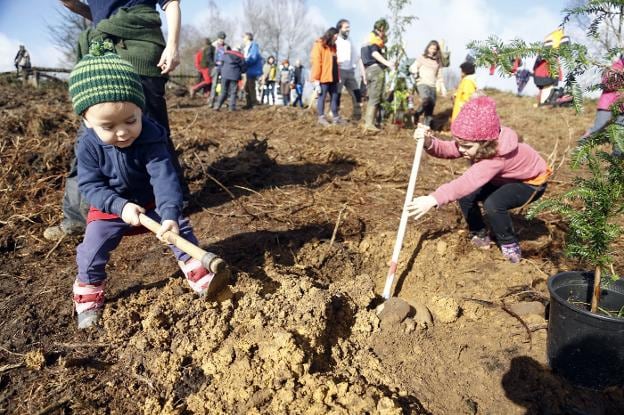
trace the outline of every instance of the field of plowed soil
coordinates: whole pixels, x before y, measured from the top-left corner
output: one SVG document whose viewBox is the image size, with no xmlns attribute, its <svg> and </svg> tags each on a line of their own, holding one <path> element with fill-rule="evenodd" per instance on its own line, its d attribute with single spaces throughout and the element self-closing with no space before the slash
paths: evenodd
<svg viewBox="0 0 624 415">
<path fill-rule="evenodd" d="M 425 324 L 419 312 L 376 314 L 397 229 L 415 145 L 411 131 L 387 126 L 381 134 L 365 135 L 356 125 L 320 128 L 312 111 L 269 106 L 234 113 L 211 111 L 200 98 L 169 97 L 172 135 L 194 197 L 187 213 L 203 246 L 221 255 L 233 269 L 232 287 L 213 302 L 197 298 L 187 286 L 169 249 L 149 234 L 125 238 L 110 260 L 105 313 L 101 329 L 78 331 L 73 313 L 70 290 L 76 274 L 75 250 L 79 237 L 67 237 L 56 243 L 43 240 L 43 229 L 60 222 L 63 188 L 78 125 L 63 85 L 27 89 L 1 78 L 0 93 L 0 413 L 39 414 L 490 414 L 624 414 L 624 390 L 596 392 L 575 388 L 549 372 L 546 362 L 546 278 L 558 271 L 583 267 L 562 256 L 564 225 L 547 213 L 529 222 L 520 211 L 514 214 L 525 258 L 518 264 L 507 263 L 497 249 L 479 250 L 470 245 L 457 204 L 446 206 L 418 221 L 410 221 L 400 261 L 395 295 L 410 303 L 427 305 L 433 315 L 433 324 Z M 534 99 L 488 90 L 496 100 L 503 124 L 513 128 L 557 168 L 545 197 L 567 190 L 575 173 L 568 168 L 569 149 L 594 119 L 592 103 L 581 116 L 568 108 L 533 108 Z M 423 156 L 416 193 L 427 193 L 466 169 L 465 161 L 449 161 Z M 447 130 L 451 104 L 448 98 L 439 102 L 434 128 Z M 531 310 L 518 311 L 518 304 L 530 302 Z"/>
</svg>

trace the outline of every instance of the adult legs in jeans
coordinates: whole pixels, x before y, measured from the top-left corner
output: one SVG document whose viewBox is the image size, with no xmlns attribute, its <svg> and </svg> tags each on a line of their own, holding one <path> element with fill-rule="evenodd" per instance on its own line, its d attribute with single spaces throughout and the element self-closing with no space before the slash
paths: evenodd
<svg viewBox="0 0 624 415">
<path fill-rule="evenodd" d="M 358 85 L 355 79 L 355 75 L 354 70 L 348 70 L 340 69 L 340 78 L 341 80 L 338 86 L 339 97 L 339 101 L 338 106 L 340 107 L 343 88 L 344 87 L 352 98 L 352 105 L 353 109 L 351 119 L 357 121 L 361 119 L 361 93 Z"/>
<path fill-rule="evenodd" d="M 430 86 L 421 84 L 422 85 L 417 85 L 417 89 L 421 102 L 419 107 L 416 112 L 416 116 L 418 117 L 424 113 L 424 117 L 423 124 L 430 126 L 435 105 L 436 101 L 436 92 L 435 87 Z"/>
<path fill-rule="evenodd" d="M 275 85 L 275 81 L 267 81 L 266 85 L 267 87 L 266 91 L 267 93 L 267 104 L 270 104 L 274 105 L 275 103 L 275 89 L 274 91 Z"/>
<path fill-rule="evenodd" d="M 213 86 L 211 89 L 210 93 L 209 102 L 208 100 L 209 105 L 213 105 L 215 101 L 216 93 L 216 89 L 217 84 L 219 81 L 220 68 L 218 66 L 214 66 L 211 71 L 211 75 Z"/>
<path fill-rule="evenodd" d="M 215 106 L 215 109 L 220 109 L 228 96 L 230 98 L 229 105 L 229 110 L 234 110 L 236 105 L 237 81 L 231 80 L 222 79 L 221 86 L 221 94 L 219 95 L 218 102 Z"/>
<path fill-rule="evenodd" d="M 544 193 L 546 186 L 533 186 L 520 182 L 514 182 L 501 185 L 488 183 L 481 188 L 459 200 L 461 210 L 471 233 L 478 234 L 486 229 L 478 202 L 482 202 L 498 244 L 502 245 L 516 243 L 518 242 L 508 210 L 522 206 L 528 202 L 532 202 L 539 199 Z"/>
<path fill-rule="evenodd" d="M 257 102 L 256 89 L 256 78 L 247 75 L 245 80 L 245 84 L 244 88 L 246 97 L 246 103 L 245 108 L 251 108 L 259 103 Z"/>
<path fill-rule="evenodd" d="M 296 97 L 293 103 L 293 106 L 296 107 L 299 105 L 299 107 L 303 107 L 302 97 L 303 89 L 303 85 L 299 84 L 298 83 L 295 87 Z"/>
<path fill-rule="evenodd" d="M 372 129 L 376 130 L 375 123 L 375 119 L 377 111 L 382 101 L 384 78 L 384 72 L 380 65 L 376 64 L 368 67 L 366 69 L 367 88 L 368 100 L 365 117 L 365 127 L 368 129 Z"/>
<path fill-rule="evenodd" d="M 76 150 L 79 142 L 79 138 L 83 133 L 86 127 L 81 121 L 74 147 L 74 155 L 71 160 L 69 173 L 65 183 L 64 193 L 62 203 L 63 217 L 59 231 L 70 235 L 83 233 L 86 225 L 86 217 L 89 207 L 87 203 L 82 197 L 79 191 L 78 186 Z M 61 236 L 51 235 L 51 239 L 56 239 Z M 51 227 L 49 231 L 56 230 L 56 227 Z"/>
<path fill-rule="evenodd" d="M 318 99 L 317 104 L 317 109 L 319 117 L 324 117 L 325 98 L 329 93 L 330 99 L 330 108 L 334 117 L 336 118 L 339 117 L 338 101 L 339 97 L 337 90 L 337 83 L 321 83 L 321 93 Z"/>
<path fill-rule="evenodd" d="M 291 90 L 289 81 L 284 83 L 281 83 L 280 87 L 280 91 L 282 96 L 282 101 L 284 106 L 288 106 L 290 103 L 290 94 Z"/>
</svg>

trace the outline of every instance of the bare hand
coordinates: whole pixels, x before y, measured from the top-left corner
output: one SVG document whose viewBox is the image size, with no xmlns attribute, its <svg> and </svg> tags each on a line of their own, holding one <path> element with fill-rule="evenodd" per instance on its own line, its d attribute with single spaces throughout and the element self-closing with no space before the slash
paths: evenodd
<svg viewBox="0 0 624 415">
<path fill-rule="evenodd" d="M 163 237 L 164 233 L 168 231 L 169 231 L 177 235 L 179 235 L 179 227 L 177 222 L 173 220 L 164 220 L 162 223 L 160 228 L 156 234 L 157 238 L 163 242 L 167 242 Z"/>
<path fill-rule="evenodd" d="M 159 63 L 157 65 L 161 70 L 161 74 L 166 74 L 172 72 L 180 63 L 178 49 L 174 47 L 167 45 L 161 56 Z"/>
<path fill-rule="evenodd" d="M 124 222 L 132 226 L 140 226 L 139 214 L 145 213 L 145 209 L 140 206 L 130 202 L 127 202 L 122 209 L 122 213 L 121 217 Z"/>
</svg>

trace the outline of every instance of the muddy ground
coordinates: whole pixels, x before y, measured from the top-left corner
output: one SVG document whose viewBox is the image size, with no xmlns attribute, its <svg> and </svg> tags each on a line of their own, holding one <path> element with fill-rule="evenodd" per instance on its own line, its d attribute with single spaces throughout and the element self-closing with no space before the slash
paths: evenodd
<svg viewBox="0 0 624 415">
<path fill-rule="evenodd" d="M 410 313 L 406 319 L 378 318 L 374 308 L 379 304 L 415 146 L 410 131 L 387 126 L 381 135 L 365 135 L 355 126 L 320 129 L 312 112 L 280 107 L 263 107 L 235 114 L 208 110 L 201 99 L 169 97 L 172 132 L 194 196 L 189 215 L 202 245 L 224 256 L 235 272 L 231 289 L 214 302 L 198 299 L 190 292 L 168 249 L 148 234 L 126 238 L 111 257 L 103 328 L 82 333 L 75 328 L 70 289 L 76 273 L 75 248 L 81 239 L 68 237 L 57 244 L 43 240 L 43 230 L 61 220 L 60 201 L 77 125 L 62 85 L 38 89 L 20 88 L 4 77 L 0 87 L 0 413 L 280 414 L 285 413 L 324 414 L 624 414 L 623 389 L 594 392 L 575 388 L 550 373 L 545 363 L 546 319 L 539 307 L 519 319 L 507 311 L 517 302 L 547 303 L 546 278 L 557 271 L 582 267 L 562 256 L 563 224 L 548 214 L 530 222 L 517 211 L 515 224 L 521 236 L 525 259 L 518 265 L 507 263 L 496 249 L 480 252 L 467 243 L 465 227 L 455 204 L 410 224 L 400 261 L 396 295 L 414 304 L 425 303 L 433 313 L 433 326 L 422 323 L 423 315 Z M 592 105 L 579 117 L 570 109 L 534 109 L 533 100 L 492 91 L 504 124 L 517 129 L 526 141 L 559 166 L 546 194 L 557 194 L 569 187 L 573 175 L 568 166 L 569 147 L 593 120 Z M 416 191 L 422 195 L 462 172 L 465 164 L 424 157 Z M 436 127 L 447 130 L 451 101 L 444 98 L 437 107 Z"/>
</svg>

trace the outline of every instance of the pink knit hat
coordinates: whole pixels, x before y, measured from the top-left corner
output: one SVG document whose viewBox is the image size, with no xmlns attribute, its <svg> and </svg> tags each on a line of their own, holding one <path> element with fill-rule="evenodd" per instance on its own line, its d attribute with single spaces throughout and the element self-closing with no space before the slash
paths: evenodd
<svg viewBox="0 0 624 415">
<path fill-rule="evenodd" d="M 458 115 L 451 125 L 451 133 L 458 138 L 469 141 L 491 141 L 497 139 L 500 133 L 500 121 L 496 109 L 496 104 L 494 100 L 485 96 L 470 99 L 461 109 Z"/>
</svg>

